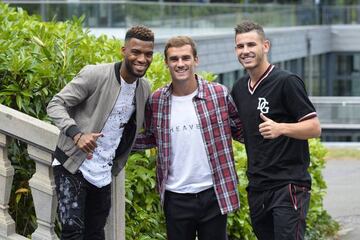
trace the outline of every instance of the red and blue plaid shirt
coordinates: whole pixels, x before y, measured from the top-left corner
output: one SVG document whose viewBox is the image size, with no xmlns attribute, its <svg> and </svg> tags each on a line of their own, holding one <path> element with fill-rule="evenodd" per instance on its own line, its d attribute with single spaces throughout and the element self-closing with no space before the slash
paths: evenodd
<svg viewBox="0 0 360 240">
<path fill-rule="evenodd" d="M 240 204 L 237 187 L 238 182 L 233 155 L 232 144 L 232 137 L 238 141 L 242 141 L 242 125 L 235 105 L 226 88 L 222 85 L 215 83 L 210 83 L 197 76 L 198 86 L 198 93 L 193 100 L 201 131 L 211 169 L 214 188 L 222 214 L 225 214 L 239 208 Z M 135 149 L 141 149 L 154 147 L 158 147 L 157 166 L 157 189 L 160 193 L 161 201 L 163 204 L 166 183 L 171 157 L 170 118 L 171 102 L 171 83 L 165 87 L 159 89 L 152 94 L 147 103 L 145 117 L 145 132 L 139 135 L 136 142 Z"/>
</svg>

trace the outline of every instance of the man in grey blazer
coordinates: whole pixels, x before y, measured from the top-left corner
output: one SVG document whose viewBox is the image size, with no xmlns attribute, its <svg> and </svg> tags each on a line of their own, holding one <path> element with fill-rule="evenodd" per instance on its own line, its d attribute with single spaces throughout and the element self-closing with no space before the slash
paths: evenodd
<svg viewBox="0 0 360 240">
<path fill-rule="evenodd" d="M 58 213 L 62 228 L 61 239 L 83 239 L 90 240 L 105 239 L 104 228 L 111 205 L 111 184 L 112 175 L 117 175 L 125 165 L 137 134 L 143 126 L 145 104 L 150 93 L 150 86 L 143 77 L 152 61 L 154 42 L 154 33 L 149 29 L 142 26 L 135 26 L 128 30 L 125 37 L 125 43 L 121 50 L 124 57 L 123 62 L 85 66 L 72 81 L 67 84 L 50 102 L 46 112 L 60 130 L 60 135 L 54 155 L 53 167 L 58 199 Z"/>
</svg>

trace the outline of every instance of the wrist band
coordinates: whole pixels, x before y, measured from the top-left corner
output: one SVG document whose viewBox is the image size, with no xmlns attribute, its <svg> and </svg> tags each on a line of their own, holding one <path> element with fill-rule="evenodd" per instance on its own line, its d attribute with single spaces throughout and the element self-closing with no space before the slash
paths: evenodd
<svg viewBox="0 0 360 240">
<path fill-rule="evenodd" d="M 77 145 L 80 139 L 83 135 L 83 133 L 80 133 L 80 135 L 76 142 L 75 141 L 75 145 Z"/>
</svg>

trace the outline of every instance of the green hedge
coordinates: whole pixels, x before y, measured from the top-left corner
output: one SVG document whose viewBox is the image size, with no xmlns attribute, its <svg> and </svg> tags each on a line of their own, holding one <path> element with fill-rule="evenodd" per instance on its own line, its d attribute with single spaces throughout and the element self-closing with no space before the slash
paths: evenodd
<svg viewBox="0 0 360 240">
<path fill-rule="evenodd" d="M 59 91 L 84 65 L 117 61 L 123 59 L 120 53 L 121 41 L 103 36 L 97 38 L 89 34 L 87 30 L 83 30 L 81 26 L 83 19 L 75 19 L 65 22 L 41 22 L 37 16 L 30 16 L 20 9 L 11 8 L 0 2 L 0 103 L 21 111 L 40 119 L 48 121 L 45 110 L 47 104 L 53 95 Z M 164 218 L 158 195 L 154 190 L 155 182 L 155 150 L 149 150 L 142 153 L 136 153 L 131 156 L 126 167 L 126 239 L 166 239 L 165 232 Z M 25 145 L 14 140 L 9 149 L 9 155 L 16 172 L 10 202 L 10 211 L 17 224 L 17 232 L 26 236 L 30 235 L 36 226 L 35 215 L 28 180 L 35 171 L 33 162 L 27 157 Z M 326 185 L 321 174 L 324 164 L 325 149 L 318 140 L 310 141 L 311 152 L 311 164 L 310 171 L 313 177 L 313 187 L 311 205 L 308 218 L 308 229 L 307 234 L 310 239 L 323 239 L 327 235 L 332 235 L 338 228 L 337 223 L 333 221 L 323 208 L 323 201 Z M 241 209 L 229 217 L 228 231 L 231 239 L 254 239 L 249 219 L 245 188 L 247 181 L 245 174 L 246 164 L 246 155 L 242 145 L 234 143 L 236 165 L 240 181 Z M 163 63 L 163 58 L 161 54 L 156 54 L 147 75 L 152 84 L 153 90 L 163 85 L 169 81 L 169 74 Z M 203 73 L 207 79 L 214 79 L 213 75 Z"/>
</svg>

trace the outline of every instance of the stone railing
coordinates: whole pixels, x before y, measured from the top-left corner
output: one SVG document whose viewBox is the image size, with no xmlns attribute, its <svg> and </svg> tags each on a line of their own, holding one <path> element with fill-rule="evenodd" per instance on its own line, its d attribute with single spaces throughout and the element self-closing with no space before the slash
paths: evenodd
<svg viewBox="0 0 360 240">
<path fill-rule="evenodd" d="M 8 211 L 8 205 L 15 171 L 8 158 L 7 148 L 12 138 L 14 138 L 26 143 L 29 156 L 36 164 L 36 171 L 29 182 L 34 203 L 37 221 L 37 229 L 31 234 L 31 239 L 36 240 L 47 240 L 58 239 L 54 231 L 54 226 L 57 203 L 53 174 L 51 165 L 52 159 L 52 153 L 55 148 L 59 131 L 56 127 L 48 123 L 44 122 L 0 104 L 0 239 L 14 239 L 28 239 L 16 233 L 15 228 L 15 223 Z M 124 172 L 122 171 L 119 176 L 113 179 L 112 188 L 112 207 L 106 228 L 106 240 L 125 240 L 125 207 Z"/>
</svg>

